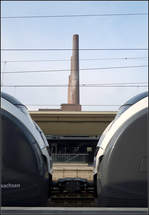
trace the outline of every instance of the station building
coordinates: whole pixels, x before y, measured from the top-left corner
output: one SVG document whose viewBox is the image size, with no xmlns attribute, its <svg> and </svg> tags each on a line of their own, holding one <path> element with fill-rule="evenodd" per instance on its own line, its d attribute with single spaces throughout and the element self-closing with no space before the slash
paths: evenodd
<svg viewBox="0 0 149 215">
<path fill-rule="evenodd" d="M 30 111 L 31 116 L 34 121 L 39 125 L 45 134 L 49 144 L 54 162 L 88 162 L 89 156 L 88 158 L 89 153 L 92 160 L 95 151 L 96 146 L 101 134 L 108 125 L 114 118 L 117 112 L 112 112 L 108 111 L 104 112 L 96 112 L 74 111 L 52 111 L 40 110 L 38 111 Z"/>
</svg>

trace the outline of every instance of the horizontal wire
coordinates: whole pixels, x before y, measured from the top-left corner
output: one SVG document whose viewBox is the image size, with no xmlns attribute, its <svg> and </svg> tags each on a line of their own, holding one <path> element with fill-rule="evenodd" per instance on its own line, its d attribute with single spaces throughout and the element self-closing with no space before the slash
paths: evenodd
<svg viewBox="0 0 149 215">
<path fill-rule="evenodd" d="M 62 104 L 26 104 L 24 105 L 31 106 L 59 106 Z M 81 104 L 81 106 L 121 106 L 119 105 L 105 105 L 103 104 L 99 105 L 101 104 L 97 105 L 99 104 L 96 105 L 92 104 L 94 105 Z"/>
<path fill-rule="evenodd" d="M 78 85 L 81 86 L 91 86 L 106 85 L 115 85 L 120 84 L 118 85 L 122 85 L 126 84 L 124 85 L 133 84 L 145 84 L 149 82 L 116 82 L 118 83 L 114 82 L 115 83 L 111 82 L 113 83 L 90 83 L 92 84 L 84 83 Z M 46 85 L 40 84 L 34 85 L 30 84 L 32 85 L 6 85 L 9 86 L 37 86 L 41 87 L 39 86 L 43 87 L 41 86 L 57 87 L 64 87 L 62 86 L 66 87 L 69 86 L 73 87 L 77 85 L 60 84 L 50 84 Z"/>
<path fill-rule="evenodd" d="M 75 49 L 69 48 L 71 49 L 67 48 L 69 49 L 65 48 L 67 49 L 63 48 L 50 48 L 52 49 L 48 48 L 43 48 L 39 49 L 41 48 L 31 49 L 28 48 L 24 49 L 23 48 L 17 49 L 6 49 L 8 48 L 4 49 L 2 47 L 1 51 L 70 51 L 74 50 L 83 51 L 145 51 L 149 49 L 147 48 L 85 48 Z"/>
<path fill-rule="evenodd" d="M 31 88 L 35 87 L 33 88 L 39 87 L 37 88 L 41 87 L 40 88 L 42 87 L 43 88 L 56 87 L 68 87 L 68 85 L 64 85 L 66 86 L 62 85 L 60 86 L 60 85 L 58 86 L 54 85 L 56 86 L 52 85 L 54 86 L 48 85 L 3 85 L 0 87 L 7 87 L 11 88 L 9 87 L 18 88 L 26 88 L 26 87 L 28 88 L 33 87 Z M 83 86 L 79 85 L 79 87 L 96 87 L 94 88 L 99 87 L 104 87 L 102 88 L 107 87 L 131 87 L 129 88 L 134 87 L 146 87 L 149 85 L 143 85 L 135 84 L 137 85 L 133 84 L 135 85 L 94 85 L 90 86 L 86 85 Z M 70 87 L 74 87 L 76 86 L 72 86 Z"/>
<path fill-rule="evenodd" d="M 123 69 L 132 68 L 136 68 L 147 67 L 147 65 L 134 65 L 136 66 L 131 66 L 115 67 L 105 67 L 101 68 L 103 67 L 97 68 L 84 68 L 80 69 L 80 71 L 84 71 L 91 70 L 89 71 L 96 70 L 101 70 L 116 69 Z M 59 70 L 41 70 L 33 71 L 35 70 L 30 71 L 26 70 L 28 71 L 23 71 L 7 72 L 2 72 L 2 74 L 8 74 L 23 73 L 36 73 L 51 72 L 61 72 L 70 71 L 70 69 L 61 69 L 63 70 L 59 69 L 61 70 L 57 69 Z"/>
<path fill-rule="evenodd" d="M 5 19 L 24 19 L 28 18 L 26 19 L 35 18 L 67 18 L 82 17 L 91 17 L 106 16 L 137 16 L 148 15 L 148 13 L 110 13 L 108 14 L 76 14 L 60 15 L 36 15 L 24 16 L 26 15 L 22 16 L 4 16 L 0 18 Z"/>
<path fill-rule="evenodd" d="M 0 62 L 3 63 L 15 63 L 30 62 L 52 62 L 53 60 L 53 62 L 57 61 L 55 62 L 64 61 L 71 61 L 68 59 L 53 59 L 49 60 L 5 60 Z M 100 58 L 84 59 L 80 59 L 80 61 L 95 61 L 102 60 L 100 61 L 105 60 L 128 60 L 143 59 L 147 59 L 147 57 L 122 57 L 120 58 Z"/>
</svg>

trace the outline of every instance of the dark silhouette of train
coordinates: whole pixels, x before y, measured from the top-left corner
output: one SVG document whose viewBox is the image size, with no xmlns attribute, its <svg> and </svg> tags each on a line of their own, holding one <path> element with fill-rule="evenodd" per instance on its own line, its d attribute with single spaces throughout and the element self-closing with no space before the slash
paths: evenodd
<svg viewBox="0 0 149 215">
<path fill-rule="evenodd" d="M 147 207 L 147 140 L 147 127 L 148 105 L 148 92 L 144 92 L 132 98 L 123 105 L 120 108 L 114 120 L 108 127 L 101 137 L 99 141 L 96 155 L 95 159 L 94 182 L 97 189 L 97 202 L 99 206 L 104 207 Z"/>
<path fill-rule="evenodd" d="M 31 118 L 26 108 L 23 104 L 13 97 L 5 93 L 1 93 L 1 107 L 0 111 L 1 121 L 1 127 L 2 153 L 1 161 L 2 163 L 2 179 L 1 183 L 2 199 L 2 206 L 43 206 L 47 205 L 48 199 L 50 196 L 50 188 L 52 184 L 52 162 L 50 153 L 47 141 L 42 131 L 37 125 Z"/>
</svg>

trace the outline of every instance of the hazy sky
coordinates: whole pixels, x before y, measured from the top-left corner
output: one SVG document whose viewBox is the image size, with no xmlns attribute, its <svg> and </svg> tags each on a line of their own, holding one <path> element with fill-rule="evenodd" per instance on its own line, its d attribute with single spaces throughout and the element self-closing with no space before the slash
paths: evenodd
<svg viewBox="0 0 149 215">
<path fill-rule="evenodd" d="M 102 48 L 147 48 L 148 34 L 148 16 L 143 15 L 141 16 L 110 16 L 96 17 L 54 18 L 11 19 L 2 19 L 2 36 L 1 43 L 3 49 L 27 48 L 31 49 L 44 48 L 56 49 L 61 48 L 67 49 L 72 49 L 72 38 L 73 34 L 79 34 L 79 44 L 81 49 Z M 2 4 L 2 16 L 19 16 L 52 15 L 88 14 L 141 13 L 147 13 L 147 2 L 124 1 L 120 2 L 114 1 L 109 2 L 103 1 L 104 2 L 85 1 L 81 2 L 77 1 L 59 1 L 44 1 L 4 1 Z M 46 51 L 42 52 L 2 52 L 2 61 L 7 62 L 2 64 L 2 72 L 29 71 L 37 71 L 61 69 L 70 69 L 70 63 L 71 51 Z M 147 65 L 147 51 L 136 51 L 80 51 L 80 69 L 87 68 L 119 67 L 132 66 Z M 42 87 L 38 88 L 28 87 L 21 88 L 15 87 L 3 87 L 2 90 L 13 95 L 29 107 L 29 109 L 36 109 L 40 106 L 33 105 L 59 105 L 54 108 L 58 108 L 60 104 L 67 103 L 67 87 Z M 109 87 L 105 88 L 97 87 L 80 87 L 80 103 L 86 105 L 122 105 L 126 100 L 135 95 L 146 90 L 146 87 Z M 117 83 L 124 83 L 147 82 L 147 67 L 137 68 L 101 70 L 96 70 L 80 71 L 80 84 L 94 84 Z M 52 72 L 9 74 L 2 74 L 2 84 L 5 85 L 41 85 L 54 84 L 67 85 L 68 81 L 69 71 L 61 71 L 57 72 Z M 83 106 L 83 110 L 94 110 L 98 111 L 111 110 L 117 110 L 118 106 Z M 67 60 L 65 61 L 56 61 L 22 62 L 8 62 L 11 61 L 27 61 L 29 60 Z M 127 58 L 127 60 L 123 59 L 119 59 L 115 60 L 107 58 Z M 99 59 L 101 60 L 81 60 L 83 59 Z M 104 61 L 100 58 L 106 58 Z M 130 58 L 138 58 L 136 59 L 128 59 Z M 49 106 L 41 106 L 44 108 Z"/>
</svg>

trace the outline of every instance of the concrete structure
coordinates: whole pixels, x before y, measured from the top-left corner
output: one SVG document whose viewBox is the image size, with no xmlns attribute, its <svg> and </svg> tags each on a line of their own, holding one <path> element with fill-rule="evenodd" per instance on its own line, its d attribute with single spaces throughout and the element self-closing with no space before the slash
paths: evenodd
<svg viewBox="0 0 149 215">
<path fill-rule="evenodd" d="M 61 111 L 81 111 L 81 105 L 77 104 L 61 104 Z"/>
<path fill-rule="evenodd" d="M 47 111 L 30 111 L 31 116 L 41 128 L 45 134 L 45 135 L 72 136 L 96 136 L 101 135 L 101 134 L 106 127 L 114 118 L 116 114 L 116 112 L 109 112 L 111 111 L 103 112 L 86 112 L 76 111 L 78 112 L 72 111 L 73 112 L 67 111 L 51 111 L 53 112 Z"/>
</svg>

